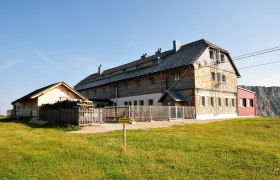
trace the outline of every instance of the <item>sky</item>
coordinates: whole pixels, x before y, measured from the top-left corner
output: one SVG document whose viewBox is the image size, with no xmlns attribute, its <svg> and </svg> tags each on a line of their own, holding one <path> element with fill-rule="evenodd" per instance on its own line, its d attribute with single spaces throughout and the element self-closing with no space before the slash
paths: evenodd
<svg viewBox="0 0 280 180">
<path fill-rule="evenodd" d="M 0 5 L 0 114 L 6 114 L 6 110 L 12 108 L 11 102 L 39 88 L 57 82 L 64 81 L 72 87 L 85 77 L 96 72 L 100 63 L 106 69 L 136 60 L 144 53 L 151 55 L 160 47 L 163 51 L 172 49 L 172 40 L 178 40 L 182 45 L 201 39 L 206 39 L 230 52 L 232 58 L 233 57 L 273 47 L 280 46 L 280 0 L 259 1 L 253 0 L 240 0 L 230 1 L 218 0 L 214 1 L 210 0 L 106 0 L 99 1 L 95 0 L 50 0 L 46 1 L 30 0 L 12 0 L 7 1 L 1 0 Z M 241 85 L 280 86 L 280 63 L 240 70 L 241 77 L 237 81 Z M 266 54 L 234 62 L 238 68 L 280 60 L 280 50 Z"/>
</svg>

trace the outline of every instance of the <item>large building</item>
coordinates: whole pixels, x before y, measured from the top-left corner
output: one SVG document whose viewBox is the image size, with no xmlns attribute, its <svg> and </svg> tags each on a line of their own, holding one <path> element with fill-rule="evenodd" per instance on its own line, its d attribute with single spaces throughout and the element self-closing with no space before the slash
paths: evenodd
<svg viewBox="0 0 280 180">
<path fill-rule="evenodd" d="M 121 106 L 126 105 L 145 105 L 194 106 L 197 120 L 198 119 L 237 117 L 237 79 L 240 75 L 231 58 L 229 52 L 213 44 L 206 40 L 202 39 L 182 46 L 176 41 L 173 42 L 173 49 L 163 52 L 159 48 L 154 55 L 148 56 L 145 54 L 138 60 L 113 68 L 104 71 L 101 65 L 98 69 L 98 72 L 87 77 L 78 83 L 74 88 L 86 97 L 94 102 L 95 105 L 99 107 L 113 105 Z"/>
</svg>

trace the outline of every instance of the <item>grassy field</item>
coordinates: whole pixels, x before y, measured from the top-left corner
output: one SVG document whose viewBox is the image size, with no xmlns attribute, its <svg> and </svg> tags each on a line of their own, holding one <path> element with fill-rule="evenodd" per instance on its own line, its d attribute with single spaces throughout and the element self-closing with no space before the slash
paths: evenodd
<svg viewBox="0 0 280 180">
<path fill-rule="evenodd" d="M 233 179 L 280 179 L 280 119 L 240 119 L 204 124 L 181 125 L 166 128 L 146 130 L 134 130 L 128 131 L 128 148 L 126 152 L 122 152 L 122 132 L 118 131 L 107 133 L 79 135 L 67 133 L 64 128 L 32 126 L 28 124 L 1 118 L 0 123 L 0 179 Z"/>
</svg>

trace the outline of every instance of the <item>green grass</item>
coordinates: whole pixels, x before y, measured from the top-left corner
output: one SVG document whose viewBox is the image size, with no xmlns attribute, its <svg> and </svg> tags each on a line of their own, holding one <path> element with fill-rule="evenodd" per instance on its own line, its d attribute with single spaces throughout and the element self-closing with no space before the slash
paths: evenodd
<svg viewBox="0 0 280 180">
<path fill-rule="evenodd" d="M 0 120 L 0 179 L 280 179 L 280 119 L 258 119 L 240 119 L 204 124 L 183 125 L 151 130 L 128 130 L 128 144 L 126 152 L 122 151 L 122 131 L 96 134 L 72 134 L 64 131 L 65 129 L 49 127 L 44 128 L 31 126 L 23 122 L 19 122 L 4 119 Z"/>
</svg>

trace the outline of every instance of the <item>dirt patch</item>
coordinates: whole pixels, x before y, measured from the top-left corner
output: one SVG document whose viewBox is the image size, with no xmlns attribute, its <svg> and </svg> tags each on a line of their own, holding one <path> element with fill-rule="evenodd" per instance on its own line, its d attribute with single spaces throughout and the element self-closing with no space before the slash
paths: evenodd
<svg viewBox="0 0 280 180">
<path fill-rule="evenodd" d="M 127 124 L 126 127 L 128 129 L 145 129 L 156 128 L 167 127 L 175 125 L 190 124 L 200 124 L 212 122 L 221 121 L 227 120 L 225 119 L 216 119 L 214 120 L 179 120 L 163 121 L 143 122 L 137 122 L 134 124 Z M 118 130 L 122 130 L 123 126 L 122 124 L 114 123 L 103 123 L 105 124 L 101 124 L 95 125 L 82 127 L 82 129 L 78 131 L 74 131 L 70 133 L 97 133 L 114 131 Z"/>
</svg>

